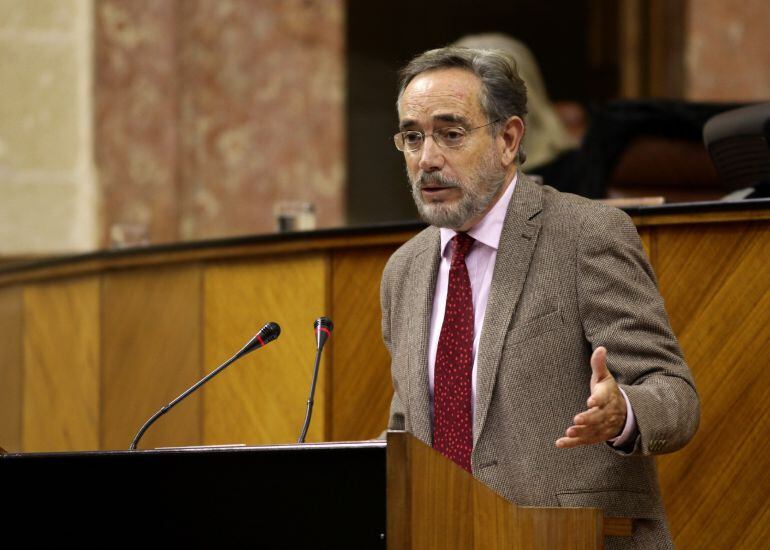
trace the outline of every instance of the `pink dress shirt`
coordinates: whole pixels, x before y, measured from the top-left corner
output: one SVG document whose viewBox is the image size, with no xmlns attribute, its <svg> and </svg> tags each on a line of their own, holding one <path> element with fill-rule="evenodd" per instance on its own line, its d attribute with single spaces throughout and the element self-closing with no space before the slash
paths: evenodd
<svg viewBox="0 0 770 550">
<path fill-rule="evenodd" d="M 466 262 L 472 289 L 474 313 L 474 328 L 472 386 L 472 415 L 475 415 L 477 368 L 477 354 L 500 238 L 508 207 L 518 179 L 518 171 L 509 186 L 483 219 L 467 232 L 476 240 L 466 258 Z M 456 234 L 454 230 L 440 227 L 441 259 L 436 284 L 432 310 L 428 347 L 429 385 L 431 404 L 431 417 L 433 412 L 434 372 L 437 349 L 445 308 L 451 259 L 451 248 L 448 244 Z M 621 434 L 610 441 L 614 446 L 619 447 L 627 443 L 636 430 L 634 414 L 627 396 L 621 387 L 621 392 L 625 399 L 628 413 L 625 426 Z"/>
</svg>

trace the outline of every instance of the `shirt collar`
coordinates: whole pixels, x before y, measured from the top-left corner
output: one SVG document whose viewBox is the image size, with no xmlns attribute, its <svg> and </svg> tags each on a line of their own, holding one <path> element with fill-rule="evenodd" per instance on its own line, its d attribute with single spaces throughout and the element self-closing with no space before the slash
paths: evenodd
<svg viewBox="0 0 770 550">
<path fill-rule="evenodd" d="M 503 225 L 511 198 L 518 179 L 518 170 L 511 183 L 504 193 L 485 216 L 474 226 L 468 232 L 469 235 L 479 242 L 496 250 L 498 249 L 500 239 Z M 447 245 L 457 233 L 455 230 L 447 228 L 440 228 L 441 252 L 442 256 L 446 253 Z"/>
</svg>

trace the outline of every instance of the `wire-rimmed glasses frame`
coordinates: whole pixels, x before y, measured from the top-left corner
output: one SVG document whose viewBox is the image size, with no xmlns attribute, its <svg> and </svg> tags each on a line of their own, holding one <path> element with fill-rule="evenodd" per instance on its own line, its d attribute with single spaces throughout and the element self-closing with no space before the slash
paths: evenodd
<svg viewBox="0 0 770 550">
<path fill-rule="evenodd" d="M 453 126 L 436 129 L 432 134 L 425 134 L 424 132 L 416 130 L 409 130 L 396 133 L 393 137 L 396 148 L 402 152 L 415 152 L 420 150 L 428 137 L 432 137 L 437 145 L 443 148 L 455 149 L 463 146 L 468 135 L 474 131 L 497 123 L 500 119 L 499 118 L 483 125 L 468 129 L 458 126 Z"/>
</svg>

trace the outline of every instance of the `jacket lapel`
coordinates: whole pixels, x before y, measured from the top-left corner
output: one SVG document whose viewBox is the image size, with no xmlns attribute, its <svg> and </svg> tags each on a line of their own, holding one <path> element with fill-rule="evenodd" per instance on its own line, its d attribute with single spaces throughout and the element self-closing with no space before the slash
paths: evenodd
<svg viewBox="0 0 770 550">
<path fill-rule="evenodd" d="M 434 293 L 440 258 L 440 232 L 434 228 L 425 248 L 415 256 L 412 266 L 409 281 L 413 284 L 408 305 L 409 331 L 409 372 L 407 394 L 409 399 L 408 408 L 412 422 L 411 430 L 413 434 L 427 444 L 432 446 L 431 412 L 429 392 L 428 367 L 428 343 Z"/>
<path fill-rule="evenodd" d="M 476 408 L 474 422 L 474 446 L 483 428 L 491 399 L 506 335 L 524 285 L 540 229 L 540 218 L 536 215 L 542 210 L 542 187 L 521 173 L 513 194 L 502 230 L 478 351 L 477 370 Z"/>
</svg>

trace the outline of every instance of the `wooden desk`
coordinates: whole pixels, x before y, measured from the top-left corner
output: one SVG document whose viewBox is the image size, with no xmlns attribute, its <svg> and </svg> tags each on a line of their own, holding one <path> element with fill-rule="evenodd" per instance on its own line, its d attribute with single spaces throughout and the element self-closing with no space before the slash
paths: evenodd
<svg viewBox="0 0 770 550">
<path fill-rule="evenodd" d="M 336 329 L 325 353 L 309 441 L 366 439 L 376 436 L 385 427 L 391 391 L 388 358 L 380 339 L 379 282 L 382 269 L 392 251 L 422 227 L 416 224 L 254 237 L 96 253 L 0 269 L 0 443 L 11 451 L 48 451 L 125 449 L 146 417 L 232 354 L 266 321 L 277 321 L 284 329 L 279 341 L 245 358 L 153 426 L 141 443 L 145 447 L 243 442 L 252 445 L 294 442 L 301 428 L 313 359 L 312 321 L 322 314 L 334 319 Z M 684 451 L 659 459 L 662 489 L 676 543 L 684 548 L 750 547 L 770 538 L 768 434 L 770 423 L 770 200 L 736 204 L 673 205 L 630 210 L 656 271 L 674 330 L 678 335 L 701 396 L 703 411 L 700 432 Z"/>
<path fill-rule="evenodd" d="M 767 441 L 770 430 L 770 210 L 765 206 L 750 208 L 738 204 L 728 205 L 651 209 L 633 216 L 656 272 L 672 325 L 694 376 L 701 400 L 701 425 L 693 441 L 681 451 L 658 458 L 661 486 L 671 528 L 678 548 L 762 548 L 770 538 L 770 446 Z"/>
</svg>

